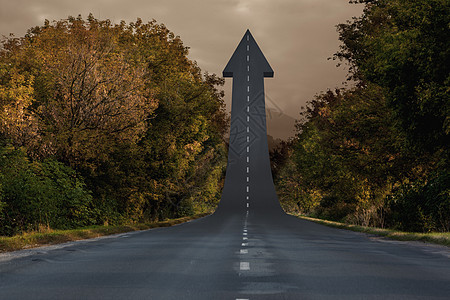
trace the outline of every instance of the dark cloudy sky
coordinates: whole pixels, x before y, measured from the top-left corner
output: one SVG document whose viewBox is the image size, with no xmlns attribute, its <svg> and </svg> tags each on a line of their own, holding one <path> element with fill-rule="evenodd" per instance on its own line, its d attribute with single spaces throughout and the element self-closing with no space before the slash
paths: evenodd
<svg viewBox="0 0 450 300">
<path fill-rule="evenodd" d="M 266 80 L 267 107 L 285 115 L 283 120 L 273 119 L 273 123 L 279 122 L 287 134 L 274 133 L 285 138 L 292 130 L 292 122 L 288 121 L 297 118 L 301 107 L 317 93 L 340 86 L 345 80 L 346 70 L 341 67 L 336 69 L 335 62 L 326 60 L 340 47 L 335 25 L 344 22 L 354 16 L 359 16 L 363 10 L 361 5 L 349 4 L 347 0 L 162 0 L 0 0 L 0 36 L 12 33 L 21 37 L 29 27 L 43 24 L 44 19 L 57 20 L 80 14 L 85 18 L 91 11 L 97 19 L 110 19 L 115 22 L 122 20 L 129 22 L 139 17 L 146 21 L 153 19 L 164 24 L 184 41 L 185 45 L 190 47 L 190 58 L 197 61 L 199 65 L 204 71 L 220 74 L 247 28 L 249 28 L 275 72 L 275 77 Z M 225 87 L 227 106 L 230 110 L 231 92 L 231 79 L 228 79 Z"/>
</svg>

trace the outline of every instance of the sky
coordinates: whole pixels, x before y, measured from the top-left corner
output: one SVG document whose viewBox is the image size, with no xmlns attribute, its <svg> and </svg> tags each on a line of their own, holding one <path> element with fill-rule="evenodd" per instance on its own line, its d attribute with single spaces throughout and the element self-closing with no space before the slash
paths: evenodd
<svg viewBox="0 0 450 300">
<path fill-rule="evenodd" d="M 344 85 L 347 72 L 345 67 L 336 68 L 336 61 L 328 60 L 339 48 L 338 34 L 335 26 L 361 14 L 364 7 L 360 4 L 349 4 L 347 0 L 159 0 L 69 0 L 0 0 L 0 35 L 6 36 L 13 32 L 17 36 L 23 36 L 28 28 L 43 24 L 44 20 L 58 20 L 81 14 L 85 19 L 90 12 L 98 19 L 109 19 L 118 24 L 122 19 L 129 23 L 139 17 L 145 22 L 154 19 L 159 23 L 163 23 L 190 48 L 189 58 L 196 61 L 203 71 L 220 75 L 246 30 L 249 28 L 275 73 L 274 78 L 265 78 L 266 105 L 269 110 L 267 118 L 268 132 L 275 137 L 286 138 L 294 134 L 294 121 L 298 118 L 302 107 L 318 93 Z M 224 87 L 227 110 L 231 110 L 231 89 L 232 79 L 229 78 Z"/>
</svg>

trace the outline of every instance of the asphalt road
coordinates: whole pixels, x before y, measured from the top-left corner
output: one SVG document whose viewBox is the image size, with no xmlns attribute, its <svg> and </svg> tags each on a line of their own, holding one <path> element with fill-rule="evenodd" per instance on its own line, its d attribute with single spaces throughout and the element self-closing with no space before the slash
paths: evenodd
<svg viewBox="0 0 450 300">
<path fill-rule="evenodd" d="M 278 213 L 271 215 L 254 213 L 250 210 L 249 214 L 229 214 L 221 213 L 176 226 L 120 235 L 115 237 L 89 242 L 78 242 L 51 250 L 45 248 L 21 251 L 19 257 L 12 259 L 0 254 L 0 299 L 450 299 L 450 255 L 449 248 L 390 241 L 361 234 L 327 227 Z"/>
<path fill-rule="evenodd" d="M 286 215 L 282 212 L 273 185 L 268 155 L 264 103 L 264 77 L 273 77 L 273 71 L 248 30 L 238 46 L 224 72 L 224 77 L 233 77 L 233 100 L 228 163 L 224 189 L 218 210 L 214 215 L 173 227 L 156 229 L 87 242 L 70 243 L 64 246 L 23 251 L 0 256 L 0 299 L 241 299 L 450 299 L 450 248 L 389 241 L 343 230 L 330 228 Z"/>
</svg>

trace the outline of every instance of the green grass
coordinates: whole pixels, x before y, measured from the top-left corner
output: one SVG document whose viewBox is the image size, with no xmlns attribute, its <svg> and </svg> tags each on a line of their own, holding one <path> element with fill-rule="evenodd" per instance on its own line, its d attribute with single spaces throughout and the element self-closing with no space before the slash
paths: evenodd
<svg viewBox="0 0 450 300">
<path fill-rule="evenodd" d="M 182 223 L 209 215 L 209 213 L 202 213 L 202 214 L 157 222 L 149 223 L 140 223 L 127 225 L 107 226 L 93 226 L 79 229 L 65 230 L 47 230 L 44 232 L 31 232 L 9 237 L 0 236 L 0 253 L 5 252 L 48 245 L 58 244 L 66 242 L 92 238 L 103 236 L 140 230 L 143 230 L 160 227 L 167 227 Z"/>
<path fill-rule="evenodd" d="M 293 215 L 300 218 L 311 221 L 328 226 L 338 228 L 350 230 L 358 232 L 368 233 L 396 240 L 405 241 L 419 241 L 432 243 L 441 245 L 450 246 L 450 232 L 437 232 L 427 233 L 405 232 L 388 229 L 361 226 L 348 224 L 320 219 L 303 216 L 302 215 L 292 214 Z"/>
</svg>

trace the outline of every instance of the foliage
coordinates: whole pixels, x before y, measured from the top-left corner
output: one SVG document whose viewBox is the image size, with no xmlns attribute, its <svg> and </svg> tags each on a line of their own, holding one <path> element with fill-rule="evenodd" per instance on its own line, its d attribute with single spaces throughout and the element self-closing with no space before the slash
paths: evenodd
<svg viewBox="0 0 450 300">
<path fill-rule="evenodd" d="M 356 81 L 356 87 L 320 94 L 310 102 L 297 125 L 298 133 L 292 147 L 291 163 L 285 165 L 278 182 L 285 208 L 326 218 L 364 225 L 388 226 L 410 231 L 448 231 L 450 206 L 448 161 L 449 71 L 449 2 L 440 0 L 361 0 L 356 2 L 366 4 L 363 15 L 338 26 L 342 47 L 334 58 L 348 62 L 350 67 L 349 78 Z M 287 191 L 287 198 L 294 198 L 295 206 L 282 195 Z"/>
<path fill-rule="evenodd" d="M 450 110 L 450 75 L 449 71 L 450 61 L 450 26 L 450 3 L 446 0 L 378 0 L 367 1 L 363 16 L 345 24 L 339 24 L 340 39 L 343 43 L 340 52 L 336 54 L 336 58 L 344 59 L 351 63 L 353 77 L 360 80 L 373 82 L 384 88 L 388 103 L 396 111 L 399 122 L 407 134 L 409 145 L 419 151 L 429 151 L 433 152 L 444 149 L 449 142 L 450 126 L 449 120 Z"/>
<path fill-rule="evenodd" d="M 375 86 L 367 86 L 345 91 L 338 90 L 334 93 L 330 91 L 317 97 L 310 105 L 303 115 L 305 122 L 298 122 L 297 126 L 299 133 L 294 148 L 293 159 L 301 176 L 301 186 L 312 195 L 320 195 L 320 202 L 319 213 L 333 219 L 342 219 L 346 217 L 364 225 L 375 224 L 382 222 L 379 212 L 386 194 L 394 182 L 405 170 L 405 162 L 401 149 L 401 134 L 395 130 L 392 112 L 383 104 L 383 97 L 379 88 Z"/>
<path fill-rule="evenodd" d="M 418 180 L 401 185 L 392 196 L 388 197 L 387 202 L 387 208 L 391 211 L 388 222 L 391 227 L 417 232 L 450 231 L 450 172 L 444 172 L 430 177 L 428 180 Z"/>
<path fill-rule="evenodd" d="M 76 174 L 74 170 L 56 161 L 50 159 L 42 162 L 30 162 L 23 150 L 15 150 L 11 147 L 1 147 L 0 152 L 0 166 L 1 173 L 0 182 L 2 189 L 4 209 L 0 214 L 0 235 L 9 235 L 26 230 L 37 230 L 40 225 L 60 229 L 84 226 L 95 223 L 95 212 L 92 208 L 92 197 L 81 178 Z"/>
<path fill-rule="evenodd" d="M 37 180 L 42 172 L 59 182 L 65 173 L 48 174 L 52 161 L 61 163 L 75 170 L 92 194 L 90 212 L 96 223 L 114 224 L 181 216 L 214 209 L 220 196 L 226 154 L 222 137 L 228 125 L 223 100 L 223 92 L 217 89 L 225 82 L 213 74 L 203 73 L 195 63 L 187 58 L 188 52 L 181 39 L 155 20 L 145 23 L 139 18 L 136 22 L 115 24 L 108 20 L 97 20 L 90 14 L 86 21 L 79 17 L 45 23 L 29 30 L 24 38 L 3 38 L 0 54 L 0 140 L 27 154 L 21 158 L 24 166 L 21 174 L 29 186 L 48 184 Z M 34 213 L 28 209 L 19 223 L 9 224 L 15 228 L 28 229 L 40 223 L 50 226 L 61 226 L 55 221 L 46 221 L 50 208 L 38 217 L 29 215 Z M 45 203 L 47 195 L 43 195 L 39 199 Z M 13 207 L 7 206 L 4 210 L 8 212 Z M 23 199 L 31 196 L 25 193 Z"/>
</svg>

